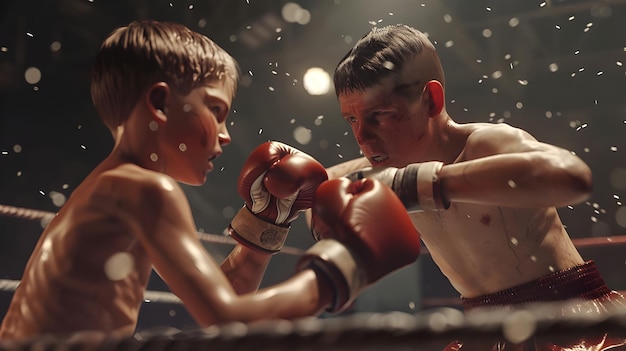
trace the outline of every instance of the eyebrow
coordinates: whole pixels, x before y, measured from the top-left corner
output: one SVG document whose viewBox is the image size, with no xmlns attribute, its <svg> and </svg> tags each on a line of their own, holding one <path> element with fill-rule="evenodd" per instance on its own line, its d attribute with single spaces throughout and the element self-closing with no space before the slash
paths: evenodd
<svg viewBox="0 0 626 351">
<path fill-rule="evenodd" d="M 204 96 L 203 101 L 205 105 L 207 105 L 215 102 L 216 101 L 223 104 L 229 109 L 230 105 L 228 101 L 220 96 L 213 94 L 209 93 L 209 91 L 205 90 L 204 92 Z"/>
</svg>

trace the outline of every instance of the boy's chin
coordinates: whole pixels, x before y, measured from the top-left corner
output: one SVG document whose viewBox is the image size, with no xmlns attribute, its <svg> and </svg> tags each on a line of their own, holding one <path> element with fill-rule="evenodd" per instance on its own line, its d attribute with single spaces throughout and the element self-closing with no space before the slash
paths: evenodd
<svg viewBox="0 0 626 351">
<path fill-rule="evenodd" d="M 205 173 L 203 174 L 198 174 L 194 176 L 196 177 L 175 177 L 176 180 L 181 183 L 186 185 L 195 186 L 200 186 L 204 184 L 206 182 L 207 178 L 207 174 Z"/>
</svg>

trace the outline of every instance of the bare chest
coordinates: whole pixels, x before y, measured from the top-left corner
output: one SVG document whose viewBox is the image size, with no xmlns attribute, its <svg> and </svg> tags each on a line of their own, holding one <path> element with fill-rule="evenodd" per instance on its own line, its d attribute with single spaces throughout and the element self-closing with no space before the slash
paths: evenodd
<svg viewBox="0 0 626 351">
<path fill-rule="evenodd" d="M 134 325 L 143 296 L 151 271 L 151 265 L 145 251 L 137 240 L 131 229 L 105 216 L 81 212 L 81 219 L 67 218 L 71 223 L 66 225 L 62 217 L 46 234 L 42 243 L 32 257 L 25 283 L 36 287 L 40 290 L 26 289 L 35 294 L 44 294 L 50 300 L 58 302 L 54 306 L 37 309 L 41 314 L 38 320 L 60 325 L 62 329 L 72 330 L 88 326 L 112 330 L 122 327 Z M 59 315 L 55 309 L 65 310 L 63 321 L 58 321 L 53 317 Z"/>
<path fill-rule="evenodd" d="M 555 209 L 518 209 L 466 204 L 453 204 L 448 210 L 439 212 L 419 212 L 411 214 L 411 218 L 430 254 L 433 260 L 455 288 L 465 296 L 492 292 L 523 283 L 567 266 L 571 266 L 573 257 L 577 260 L 579 256 L 568 238 Z"/>
</svg>

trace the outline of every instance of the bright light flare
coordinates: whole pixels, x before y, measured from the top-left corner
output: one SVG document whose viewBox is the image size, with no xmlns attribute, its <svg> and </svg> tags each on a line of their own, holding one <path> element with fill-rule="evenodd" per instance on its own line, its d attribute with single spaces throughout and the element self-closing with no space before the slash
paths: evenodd
<svg viewBox="0 0 626 351">
<path fill-rule="evenodd" d="M 331 81 L 329 73 L 321 68 L 317 67 L 312 67 L 307 70 L 304 75 L 303 80 L 303 85 L 306 91 L 311 95 L 323 95 L 327 93 L 330 89 Z"/>
</svg>

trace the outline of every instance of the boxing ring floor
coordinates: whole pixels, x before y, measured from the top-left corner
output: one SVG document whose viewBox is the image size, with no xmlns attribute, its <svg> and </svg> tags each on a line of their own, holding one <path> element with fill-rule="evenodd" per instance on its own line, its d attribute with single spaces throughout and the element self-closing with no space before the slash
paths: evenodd
<svg viewBox="0 0 626 351">
<path fill-rule="evenodd" d="M 459 297 L 423 296 L 420 302 L 421 307 L 413 314 L 401 311 L 381 312 L 356 312 L 349 314 L 304 318 L 292 321 L 280 320 L 268 320 L 248 324 L 230 323 L 204 328 L 187 327 L 179 328 L 175 325 L 152 326 L 137 330 L 134 336 L 123 339 L 109 338 L 105 335 L 93 334 L 78 335 L 71 339 L 60 339 L 51 336 L 16 342 L 0 341 L 0 350 L 120 350 L 177 350 L 354 350 L 534 350 L 626 350 L 626 308 L 618 308 L 602 315 L 564 312 L 580 309 L 576 302 L 528 304 L 512 310 L 484 310 L 461 313 Z M 41 222 L 43 227 L 55 214 L 50 212 L 0 205 L 0 215 Z M 575 245 L 581 250 L 600 247 L 620 248 L 625 253 L 626 235 L 618 236 L 574 239 Z M 144 297 L 146 304 L 160 304 L 169 306 L 170 311 L 184 311 L 184 307 L 176 296 L 167 291 L 147 290 Z M 226 245 L 234 244 L 231 238 L 219 234 L 197 233 L 201 241 Z M 9 294 L 18 286 L 20 280 L 0 279 L 0 291 Z M 283 255 L 298 256 L 303 252 L 299 248 L 285 247 Z M 568 348 L 548 348 L 544 345 L 552 344 L 575 345 Z M 451 343 L 461 340 L 462 348 L 449 348 Z M 577 344 L 575 340 L 591 340 Z M 428 251 L 424 250 L 423 254 L 427 259 Z"/>
</svg>

